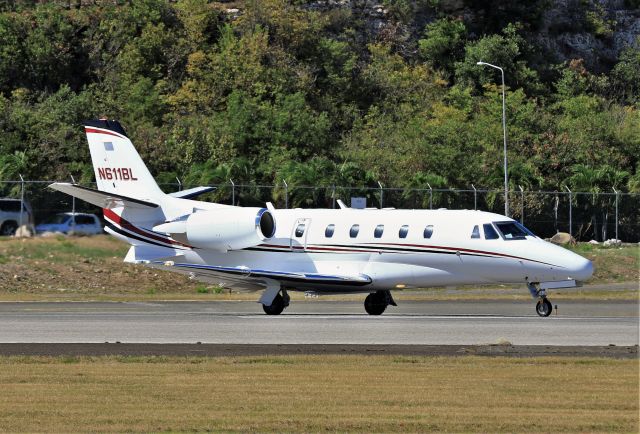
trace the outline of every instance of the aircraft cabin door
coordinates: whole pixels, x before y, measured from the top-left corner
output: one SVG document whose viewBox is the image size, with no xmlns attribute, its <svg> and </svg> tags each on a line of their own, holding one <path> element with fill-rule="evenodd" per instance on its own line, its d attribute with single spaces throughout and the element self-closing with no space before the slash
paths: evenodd
<svg viewBox="0 0 640 434">
<path fill-rule="evenodd" d="M 290 239 L 290 246 L 291 250 L 299 252 L 304 252 L 307 247 L 307 239 L 311 221 L 311 219 L 307 218 L 298 218 L 294 223 Z"/>
</svg>

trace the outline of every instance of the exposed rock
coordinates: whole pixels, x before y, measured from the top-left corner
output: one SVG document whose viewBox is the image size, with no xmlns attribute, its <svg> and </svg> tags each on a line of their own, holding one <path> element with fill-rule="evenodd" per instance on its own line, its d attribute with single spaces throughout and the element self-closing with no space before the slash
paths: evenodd
<svg viewBox="0 0 640 434">
<path fill-rule="evenodd" d="M 598 241 L 594 240 L 591 240 L 587 243 L 594 245 L 599 245 L 600 243 Z"/>
<path fill-rule="evenodd" d="M 539 22 L 527 37 L 531 43 L 542 48 L 544 55 L 554 57 L 553 62 L 564 62 L 576 59 L 582 59 L 589 70 L 597 73 L 608 72 L 617 61 L 622 50 L 629 46 L 636 44 L 640 35 L 640 8 L 634 8 L 631 2 L 623 0 L 553 0 L 544 4 Z M 364 21 L 367 31 L 364 37 L 373 40 L 384 37 L 389 27 L 394 25 L 390 17 L 388 4 L 379 0 L 317 0 L 304 4 L 308 10 L 325 11 L 341 9 L 349 11 Z M 461 18 L 470 29 L 483 21 L 482 7 L 463 0 L 440 0 L 435 8 L 426 7 L 414 0 L 406 3 L 414 4 L 417 15 L 409 30 L 415 37 L 421 35 L 426 24 L 440 17 L 442 13 Z"/>
<path fill-rule="evenodd" d="M 565 232 L 557 232 L 550 240 L 551 242 L 555 244 L 561 245 L 572 244 L 572 245 L 576 243 L 575 239 L 569 234 Z"/>
<path fill-rule="evenodd" d="M 619 246 L 622 244 L 621 240 L 615 239 L 610 239 L 605 241 L 604 241 L 603 245 L 607 247 L 612 246 Z"/>
<path fill-rule="evenodd" d="M 21 225 L 16 231 L 14 235 L 16 237 L 33 237 L 35 232 L 32 227 L 25 225 Z"/>
</svg>

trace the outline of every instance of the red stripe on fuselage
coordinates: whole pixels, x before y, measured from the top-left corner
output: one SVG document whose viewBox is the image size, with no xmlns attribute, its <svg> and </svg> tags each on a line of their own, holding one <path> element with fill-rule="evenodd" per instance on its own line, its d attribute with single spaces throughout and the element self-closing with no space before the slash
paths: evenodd
<svg viewBox="0 0 640 434">
<path fill-rule="evenodd" d="M 454 247 L 436 246 L 415 244 L 385 243 L 376 243 L 381 245 L 396 246 L 412 247 L 419 248 L 432 248 L 445 250 L 452 251 L 456 251 L 489 255 L 499 256 L 509 258 L 524 260 L 534 262 L 542 263 L 546 264 L 546 263 L 539 261 L 527 258 L 500 253 L 484 251 L 480 250 L 461 248 Z"/>
<path fill-rule="evenodd" d="M 85 127 L 85 132 L 88 133 L 105 134 L 115 136 L 115 137 L 124 138 L 124 137 L 119 134 L 116 133 L 108 130 L 96 129 L 88 127 Z"/>
<path fill-rule="evenodd" d="M 192 246 L 185 244 L 181 243 L 170 238 L 164 238 L 153 233 L 142 230 L 126 220 L 122 218 L 118 215 L 109 209 L 103 209 L 103 213 L 105 217 L 111 220 L 122 227 L 142 236 L 169 244 L 174 245 L 190 248 L 194 248 Z"/>
<path fill-rule="evenodd" d="M 379 243 L 367 243 L 366 247 L 351 246 L 329 247 L 313 245 L 307 246 L 307 250 L 333 252 L 337 253 L 342 252 L 353 253 L 351 252 L 370 253 L 379 253 L 379 250 L 374 250 L 376 245 L 396 247 L 410 247 L 424 249 L 436 249 L 445 250 L 451 252 L 457 252 L 473 254 L 490 255 L 486 257 L 500 257 L 521 260 L 559 267 L 561 266 L 532 259 L 495 252 L 491 252 L 479 250 L 453 247 L 437 246 L 413 244 Z M 280 248 L 284 251 L 290 251 L 290 246 L 266 244 L 262 244 L 258 247 L 263 247 Z M 403 253 L 424 253 L 417 250 L 413 251 L 400 252 Z M 397 253 L 395 252 L 387 252 L 390 253 Z M 436 252 L 428 252 L 431 253 L 438 253 Z"/>
</svg>

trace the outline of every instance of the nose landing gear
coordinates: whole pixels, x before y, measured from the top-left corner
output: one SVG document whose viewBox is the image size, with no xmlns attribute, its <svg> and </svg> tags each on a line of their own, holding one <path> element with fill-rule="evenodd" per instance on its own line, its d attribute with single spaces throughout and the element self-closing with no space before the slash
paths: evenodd
<svg viewBox="0 0 640 434">
<path fill-rule="evenodd" d="M 536 311 L 539 316 L 543 317 L 547 317 L 551 314 L 552 310 L 552 306 L 549 300 L 545 297 L 540 299 L 539 299 L 536 305 Z"/>
<path fill-rule="evenodd" d="M 548 300 L 545 289 L 539 289 L 536 285 L 532 283 L 527 284 L 529 290 L 531 294 L 534 299 L 538 299 L 536 306 L 536 312 L 539 316 L 544 317 L 548 317 L 552 312 L 552 303 Z"/>
</svg>

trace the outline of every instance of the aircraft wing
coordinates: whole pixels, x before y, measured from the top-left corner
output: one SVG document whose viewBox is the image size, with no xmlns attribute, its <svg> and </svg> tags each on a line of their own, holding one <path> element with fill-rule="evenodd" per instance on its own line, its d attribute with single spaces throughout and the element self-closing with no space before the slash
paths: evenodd
<svg viewBox="0 0 640 434">
<path fill-rule="evenodd" d="M 331 275 L 318 273 L 296 272 L 256 269 L 252 269 L 245 267 L 228 267 L 174 262 L 172 261 L 153 261 L 155 264 L 178 268 L 184 271 L 190 271 L 197 275 L 201 275 L 213 277 L 217 276 L 231 278 L 236 281 L 241 280 L 250 280 L 269 279 L 284 282 L 327 284 L 357 286 L 365 286 L 371 283 L 372 279 L 368 276 L 363 274 L 353 275 Z"/>
<path fill-rule="evenodd" d="M 126 206 L 130 208 L 138 208 L 142 209 L 157 208 L 158 204 L 153 203 L 120 195 L 113 193 L 109 193 L 69 183 L 54 183 L 48 186 L 53 189 L 70 195 L 102 208 L 113 208 L 119 206 Z"/>
</svg>

